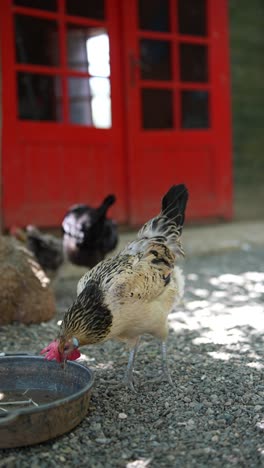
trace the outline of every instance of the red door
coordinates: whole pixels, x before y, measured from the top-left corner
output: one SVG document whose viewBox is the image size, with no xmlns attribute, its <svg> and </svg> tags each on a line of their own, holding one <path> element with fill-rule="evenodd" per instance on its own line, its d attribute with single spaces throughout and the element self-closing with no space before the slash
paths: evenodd
<svg viewBox="0 0 264 468">
<path fill-rule="evenodd" d="M 22 225 L 33 223 L 42 226 L 59 226 L 66 209 L 72 204 L 80 202 L 98 204 L 107 193 L 115 192 L 118 200 L 113 213 L 120 222 L 127 219 L 123 141 L 122 92 L 119 79 L 122 74 L 119 32 L 119 17 L 116 0 L 1 0 L 0 10 L 3 75 L 3 226 L 8 227 L 13 224 Z"/>
<path fill-rule="evenodd" d="M 202 218 L 212 216 L 231 217 L 231 149 L 230 104 L 227 21 L 228 9 L 226 0 L 146 0 L 133 0 L 125 3 L 123 18 L 125 35 L 126 59 L 127 125 L 129 158 L 130 216 L 131 223 L 141 223 L 157 211 L 161 196 L 171 183 L 185 182 L 190 189 L 189 219 Z"/>
<path fill-rule="evenodd" d="M 161 197 L 171 183 L 184 182 L 190 189 L 189 220 L 214 216 L 231 218 L 231 146 L 227 19 L 228 15 L 227 0 L 0 0 L 0 24 L 2 45 L 3 101 L 3 200 L 4 226 L 34 224 L 41 226 L 58 226 L 66 209 L 73 203 L 85 202 L 97 205 L 107 193 L 115 192 L 118 200 L 112 212 L 118 221 L 140 224 L 157 212 Z"/>
</svg>

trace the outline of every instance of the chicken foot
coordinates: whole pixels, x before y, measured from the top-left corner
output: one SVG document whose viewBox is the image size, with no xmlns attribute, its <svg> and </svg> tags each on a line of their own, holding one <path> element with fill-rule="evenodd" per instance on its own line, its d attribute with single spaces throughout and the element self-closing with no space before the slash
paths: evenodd
<svg viewBox="0 0 264 468">
<path fill-rule="evenodd" d="M 174 385 L 172 380 L 168 366 L 167 355 L 167 346 L 165 341 L 164 340 L 161 344 L 162 358 L 162 372 L 160 378 L 162 380 L 167 380 L 172 386 Z"/>
<path fill-rule="evenodd" d="M 143 382 L 142 386 L 150 383 L 159 382 L 165 380 L 171 385 L 174 386 L 170 373 L 168 366 L 167 357 L 167 348 L 166 341 L 162 341 L 161 343 L 162 363 L 162 371 L 158 376 Z"/>
<path fill-rule="evenodd" d="M 174 386 L 170 373 L 168 366 L 167 357 L 167 349 L 166 340 L 161 342 L 162 366 L 162 372 L 157 377 L 148 380 L 142 383 L 142 386 L 153 382 L 157 382 L 165 380 L 171 385 Z M 128 362 L 125 379 L 124 383 L 134 392 L 136 392 L 134 385 L 135 383 L 133 372 L 134 365 L 137 352 L 139 344 L 139 338 L 135 346 L 131 349 Z"/>
<path fill-rule="evenodd" d="M 135 345 L 130 351 L 129 358 L 126 371 L 124 382 L 133 392 L 136 392 L 134 385 L 135 381 L 133 373 L 133 370 L 136 356 L 139 344 L 140 339 L 138 338 Z"/>
</svg>

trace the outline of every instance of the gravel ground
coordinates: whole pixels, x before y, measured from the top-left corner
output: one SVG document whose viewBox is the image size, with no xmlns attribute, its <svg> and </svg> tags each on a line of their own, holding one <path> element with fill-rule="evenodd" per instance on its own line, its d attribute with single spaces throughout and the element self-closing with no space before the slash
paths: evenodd
<svg viewBox="0 0 264 468">
<path fill-rule="evenodd" d="M 1 451 L 0 467 L 39 468 L 63 466 L 68 467 L 124 467 L 128 468 L 157 467 L 264 467 L 264 381 L 263 362 L 264 312 L 263 308 L 264 288 L 264 248 L 246 246 L 244 250 L 230 251 L 220 255 L 186 258 L 183 266 L 186 276 L 186 289 L 185 304 L 170 315 L 171 328 L 168 343 L 169 366 L 176 386 L 172 387 L 166 383 L 147 383 L 138 387 L 138 393 L 134 394 L 122 386 L 114 388 L 113 384 L 122 379 L 128 356 L 122 345 L 111 343 L 83 349 L 84 363 L 94 369 L 96 377 L 89 413 L 82 423 L 70 433 L 50 442 L 33 447 Z M 1 349 L 9 352 L 26 350 L 35 354 L 56 336 L 57 321 L 74 296 L 77 279 L 76 270 L 72 277 L 62 275 L 55 285 L 58 308 L 57 319 L 46 324 L 27 326 L 17 325 L 2 327 L 0 331 Z M 142 341 L 136 365 L 139 383 L 151 378 L 160 367 L 159 349 L 155 340 L 148 337 Z"/>
</svg>

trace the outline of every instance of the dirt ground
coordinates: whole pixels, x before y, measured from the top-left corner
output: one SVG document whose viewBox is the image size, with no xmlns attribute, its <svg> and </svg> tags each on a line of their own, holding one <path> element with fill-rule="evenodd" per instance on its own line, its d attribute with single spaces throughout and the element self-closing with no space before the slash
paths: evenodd
<svg viewBox="0 0 264 468">
<path fill-rule="evenodd" d="M 82 348 L 81 362 L 94 371 L 95 381 L 89 412 L 81 424 L 72 431 L 57 439 L 35 446 L 1 451 L 0 467 L 15 468 L 48 468 L 53 466 L 102 468 L 107 466 L 128 468 L 159 467 L 259 467 L 264 466 L 264 393 L 263 352 L 264 322 L 263 318 L 264 282 L 264 248 L 242 242 L 240 248 L 223 250 L 215 254 L 188 254 L 182 265 L 186 279 L 186 289 L 185 302 L 171 314 L 168 347 L 169 364 L 174 383 L 173 387 L 166 383 L 147 383 L 160 369 L 160 351 L 157 341 L 149 337 L 143 337 L 135 368 L 139 391 L 135 395 L 121 384 L 128 357 L 127 351 L 121 344 L 109 342 L 102 345 Z M 55 319 L 45 324 L 28 326 L 17 325 L 7 326 L 0 329 L 1 348 L 5 351 L 28 351 L 35 354 L 55 337 L 57 329 L 57 322 L 75 297 L 76 283 L 84 270 L 67 265 L 54 285 L 58 311 Z"/>
</svg>

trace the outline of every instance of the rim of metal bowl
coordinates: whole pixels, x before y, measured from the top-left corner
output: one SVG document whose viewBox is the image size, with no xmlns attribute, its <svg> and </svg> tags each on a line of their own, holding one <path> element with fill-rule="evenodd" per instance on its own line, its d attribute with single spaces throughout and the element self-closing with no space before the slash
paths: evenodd
<svg viewBox="0 0 264 468">
<path fill-rule="evenodd" d="M 85 369 L 90 376 L 89 383 L 82 388 L 82 389 L 77 391 L 72 394 L 62 398 L 54 400 L 53 402 L 44 404 L 37 407 L 24 408 L 12 410 L 0 415 L 0 425 L 5 423 L 7 420 L 12 419 L 15 415 L 31 413 L 37 413 L 41 411 L 50 409 L 65 403 L 70 402 L 82 396 L 90 390 L 91 390 L 95 380 L 93 371 L 89 368 L 85 366 L 78 362 L 72 361 L 67 361 L 67 365 L 78 367 Z M 41 356 L 29 355 L 15 355 L 11 356 L 3 356 L 0 360 L 0 364 L 2 359 L 11 360 L 18 359 L 16 360 L 27 359 L 32 359 L 41 361 L 45 361 L 45 358 Z M 52 361 L 46 361 L 47 362 L 54 362 Z"/>
</svg>

